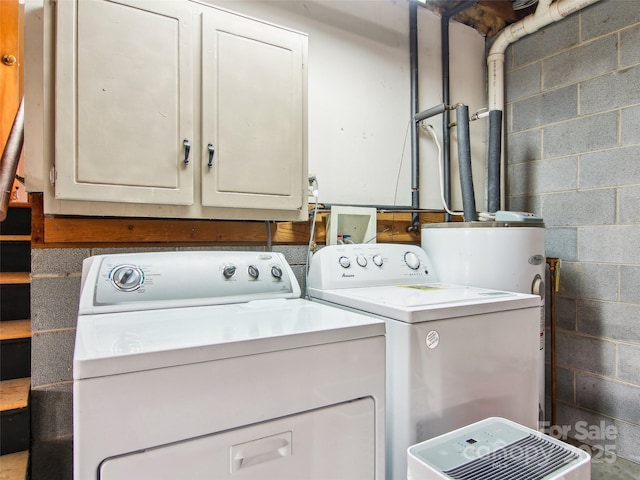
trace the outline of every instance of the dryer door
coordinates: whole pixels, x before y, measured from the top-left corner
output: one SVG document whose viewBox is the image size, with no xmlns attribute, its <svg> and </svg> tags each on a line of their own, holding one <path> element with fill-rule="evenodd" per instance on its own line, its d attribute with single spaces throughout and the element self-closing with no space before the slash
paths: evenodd
<svg viewBox="0 0 640 480">
<path fill-rule="evenodd" d="M 129 480 L 137 478 L 160 480 L 173 480 L 177 478 L 198 479 L 234 479 L 263 480 L 268 478 L 298 480 L 302 478 L 313 480 L 325 480 L 329 478 L 356 480 L 375 479 L 375 407 L 373 398 L 365 398 L 356 401 L 344 403 L 227 431 L 106 459 L 101 465 L 99 479 L 104 480 Z"/>
</svg>

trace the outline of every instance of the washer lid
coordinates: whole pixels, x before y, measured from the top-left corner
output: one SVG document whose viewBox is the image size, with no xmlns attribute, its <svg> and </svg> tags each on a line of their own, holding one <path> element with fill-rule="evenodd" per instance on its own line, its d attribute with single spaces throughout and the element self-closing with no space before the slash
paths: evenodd
<svg viewBox="0 0 640 480">
<path fill-rule="evenodd" d="M 271 299 L 238 304 L 79 316 L 77 326 L 73 375 L 76 380 L 263 353 L 381 335 L 385 333 L 384 322 L 362 315 L 301 299 Z"/>
<path fill-rule="evenodd" d="M 540 296 L 462 286 L 437 283 L 419 284 L 324 290 L 309 288 L 312 297 L 336 304 L 350 307 L 365 312 L 406 322 L 413 323 L 502 311 L 540 306 Z"/>
</svg>

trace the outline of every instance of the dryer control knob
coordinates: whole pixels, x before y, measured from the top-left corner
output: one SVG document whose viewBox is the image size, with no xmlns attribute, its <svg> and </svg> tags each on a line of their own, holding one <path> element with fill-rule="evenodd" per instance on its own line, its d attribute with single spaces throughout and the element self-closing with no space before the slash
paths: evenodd
<svg viewBox="0 0 640 480">
<path fill-rule="evenodd" d="M 279 266 L 275 265 L 271 267 L 271 273 L 272 277 L 279 280 L 281 279 L 283 274 L 282 270 Z"/>
<path fill-rule="evenodd" d="M 229 279 L 235 275 L 237 268 L 235 265 L 225 265 L 223 269 L 223 276 L 227 279 Z"/>
<path fill-rule="evenodd" d="M 375 254 L 372 259 L 374 264 L 379 267 L 381 267 L 383 264 L 383 257 L 379 254 Z"/>
<path fill-rule="evenodd" d="M 367 265 L 367 261 L 365 256 L 361 255 L 356 256 L 356 260 L 359 266 L 364 267 Z"/>
<path fill-rule="evenodd" d="M 342 266 L 344 268 L 349 268 L 351 264 L 350 260 L 349 258 L 345 256 L 341 256 L 338 261 L 341 267 Z"/>
<path fill-rule="evenodd" d="M 407 266 L 413 270 L 417 270 L 420 266 L 420 260 L 418 256 L 413 252 L 406 252 L 404 255 L 404 260 Z"/>
<path fill-rule="evenodd" d="M 113 269 L 111 273 L 111 282 L 118 290 L 127 292 L 137 290 L 142 285 L 144 278 L 143 272 L 137 267 L 133 265 L 120 265 Z"/>
<path fill-rule="evenodd" d="M 258 279 L 260 273 L 258 268 L 254 265 L 249 265 L 248 269 L 248 273 L 251 278 L 255 280 Z"/>
</svg>

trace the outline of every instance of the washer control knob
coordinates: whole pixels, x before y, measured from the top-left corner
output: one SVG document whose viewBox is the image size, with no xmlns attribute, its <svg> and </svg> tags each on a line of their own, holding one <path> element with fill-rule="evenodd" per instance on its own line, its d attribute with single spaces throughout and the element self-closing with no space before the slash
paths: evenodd
<svg viewBox="0 0 640 480">
<path fill-rule="evenodd" d="M 142 284 L 144 279 L 144 275 L 141 269 L 133 265 L 122 265 L 115 267 L 111 274 L 111 282 L 118 290 L 127 292 L 137 290 Z"/>
<path fill-rule="evenodd" d="M 344 268 L 349 268 L 351 264 L 351 262 L 349 258 L 345 256 L 341 256 L 338 261 L 341 267 L 342 266 Z"/>
<path fill-rule="evenodd" d="M 271 273 L 272 277 L 276 279 L 281 280 L 283 274 L 282 270 L 279 266 L 275 265 L 271 267 Z"/>
<path fill-rule="evenodd" d="M 251 278 L 255 280 L 258 279 L 260 273 L 258 268 L 254 265 L 249 265 L 248 269 L 248 273 Z"/>
<path fill-rule="evenodd" d="M 406 252 L 404 255 L 404 260 L 407 266 L 413 270 L 417 270 L 420 266 L 420 260 L 418 256 L 413 252 Z"/>
<path fill-rule="evenodd" d="M 235 275 L 237 268 L 235 265 L 225 265 L 223 269 L 223 275 L 226 279 L 230 279 L 231 278 Z"/>
<path fill-rule="evenodd" d="M 367 261 L 365 256 L 363 255 L 358 255 L 356 258 L 356 260 L 359 266 L 364 267 L 367 265 Z"/>
<path fill-rule="evenodd" d="M 375 254 L 372 259 L 373 262 L 376 266 L 381 267 L 383 264 L 383 257 L 379 254 Z"/>
</svg>

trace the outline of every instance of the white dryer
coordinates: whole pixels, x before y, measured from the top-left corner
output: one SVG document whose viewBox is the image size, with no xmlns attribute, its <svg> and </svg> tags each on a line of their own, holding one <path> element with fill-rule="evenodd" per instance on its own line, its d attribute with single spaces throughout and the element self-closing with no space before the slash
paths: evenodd
<svg viewBox="0 0 640 480">
<path fill-rule="evenodd" d="M 314 255 L 310 266 L 308 284 L 310 297 L 324 303 L 384 319 L 387 325 L 387 471 L 386 478 L 390 480 L 407 479 L 407 447 L 491 416 L 504 417 L 531 428 L 537 427 L 538 411 L 537 365 L 539 342 L 539 296 L 437 283 L 437 277 L 425 252 L 419 246 L 392 244 L 362 244 L 358 245 L 326 246 Z"/>
<path fill-rule="evenodd" d="M 74 477 L 79 480 L 187 479 L 382 479 L 384 475 L 385 347 L 384 322 L 298 298 L 301 292 L 292 271 L 281 253 L 195 251 L 107 255 L 91 257 L 84 262 L 74 358 Z"/>
</svg>

